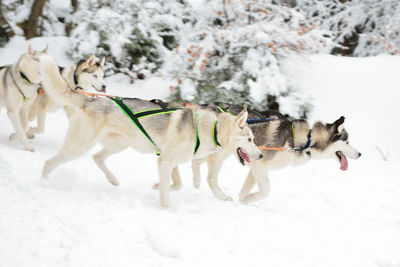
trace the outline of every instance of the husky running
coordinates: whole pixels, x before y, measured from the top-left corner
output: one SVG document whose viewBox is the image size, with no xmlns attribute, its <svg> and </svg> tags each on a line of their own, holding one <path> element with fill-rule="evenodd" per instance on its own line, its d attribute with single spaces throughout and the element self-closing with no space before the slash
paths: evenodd
<svg viewBox="0 0 400 267">
<path fill-rule="evenodd" d="M 103 162 L 110 156 L 131 147 L 142 153 L 159 153 L 158 161 L 160 198 L 161 206 L 169 207 L 169 183 L 178 164 L 189 161 L 195 158 L 200 158 L 216 152 L 223 147 L 230 147 L 239 151 L 246 161 L 262 158 L 262 154 L 253 142 L 253 134 L 246 124 L 247 112 L 245 108 L 235 117 L 228 114 L 222 114 L 217 118 L 216 113 L 205 110 L 199 110 L 195 112 L 191 109 L 166 109 L 155 103 L 135 98 L 96 98 L 80 94 L 70 89 L 60 74 L 56 63 L 52 57 L 44 54 L 40 58 L 40 69 L 42 76 L 44 88 L 53 99 L 61 105 L 71 107 L 77 114 L 70 119 L 70 125 L 61 150 L 53 157 L 46 161 L 42 173 L 42 178 L 48 178 L 53 169 L 84 154 L 95 144 L 100 142 L 104 148 L 93 157 L 96 163 L 111 184 L 118 185 L 118 181 Z M 215 145 L 214 139 L 217 138 L 221 147 Z M 214 135 L 214 129 L 218 130 L 218 137 Z"/>
<path fill-rule="evenodd" d="M 87 91 L 93 89 L 99 92 L 105 92 L 106 88 L 103 78 L 104 76 L 104 66 L 105 60 L 104 56 L 98 63 L 96 56 L 92 55 L 89 59 L 79 61 L 78 63 L 66 68 L 59 67 L 61 75 L 67 83 L 69 87 L 75 90 L 83 90 Z M 45 120 L 47 112 L 53 112 L 62 107 L 49 97 L 44 90 L 40 91 L 29 113 L 29 122 L 37 118 L 37 127 L 28 129 L 28 135 L 32 137 L 36 134 L 42 134 L 45 129 Z M 68 117 L 72 115 L 71 113 L 67 112 Z"/>
<path fill-rule="evenodd" d="M 268 172 L 271 170 L 281 169 L 291 164 L 296 166 L 304 164 L 313 159 L 324 159 L 331 158 L 339 162 L 341 170 L 347 170 L 348 166 L 348 162 L 347 157 L 357 160 L 362 154 L 349 144 L 348 134 L 344 127 L 344 122 L 345 118 L 341 117 L 333 123 L 316 122 L 311 129 L 305 120 L 296 120 L 290 121 L 284 116 L 278 112 L 270 111 L 259 112 L 255 111 L 249 111 L 249 118 L 247 121 L 254 135 L 254 142 L 262 151 L 264 156 L 261 160 L 248 163 L 241 161 L 243 165 L 247 164 L 250 168 L 247 178 L 240 192 L 240 201 L 244 204 L 266 198 L 270 192 L 270 186 Z M 203 159 L 193 160 L 192 165 L 194 185 L 197 189 L 200 185 L 200 165 L 206 161 L 208 165 L 208 183 L 211 190 L 218 199 L 225 200 L 232 200 L 232 198 L 223 192 L 218 183 L 218 174 L 224 161 L 232 152 L 224 148 L 217 153 L 210 155 Z M 230 112 L 236 115 L 240 107 L 235 106 L 224 103 L 216 103 L 216 108 L 223 112 Z M 254 193 L 249 193 L 257 182 L 259 191 Z"/>
<path fill-rule="evenodd" d="M 29 143 L 27 138 L 28 122 L 28 114 L 38 94 L 38 90 L 40 86 L 41 78 L 39 70 L 39 65 L 38 56 L 47 53 L 47 47 L 42 51 L 35 51 L 29 44 L 27 53 L 24 53 L 14 65 L 1 67 L 0 74 L 0 107 L 5 106 L 7 110 L 7 114 L 15 130 L 16 138 L 20 141 L 26 151 L 27 150 L 33 152 L 34 148 Z M 9 138 L 12 139 L 12 134 Z"/>
</svg>

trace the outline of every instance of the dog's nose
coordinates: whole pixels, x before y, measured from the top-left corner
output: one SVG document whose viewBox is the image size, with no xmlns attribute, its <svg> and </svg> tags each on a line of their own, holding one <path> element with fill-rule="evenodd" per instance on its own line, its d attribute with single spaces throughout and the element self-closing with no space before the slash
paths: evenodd
<svg viewBox="0 0 400 267">
<path fill-rule="evenodd" d="M 106 85 L 102 85 L 102 89 L 105 90 L 106 89 Z"/>
<path fill-rule="evenodd" d="M 263 154 L 259 154 L 259 159 L 262 159 L 263 158 Z"/>
<path fill-rule="evenodd" d="M 362 155 L 359 151 L 358 156 L 358 157 L 362 157 L 360 156 Z"/>
</svg>

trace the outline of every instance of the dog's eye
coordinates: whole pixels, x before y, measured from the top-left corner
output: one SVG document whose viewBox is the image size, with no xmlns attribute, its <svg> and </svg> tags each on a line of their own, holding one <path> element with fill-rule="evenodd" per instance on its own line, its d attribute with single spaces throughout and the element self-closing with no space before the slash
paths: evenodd
<svg viewBox="0 0 400 267">
<path fill-rule="evenodd" d="M 249 140 L 247 141 L 252 142 L 252 139 L 250 138 L 247 139 Z"/>
<path fill-rule="evenodd" d="M 98 78 L 98 77 L 95 73 L 93 76 L 94 78 Z"/>
</svg>

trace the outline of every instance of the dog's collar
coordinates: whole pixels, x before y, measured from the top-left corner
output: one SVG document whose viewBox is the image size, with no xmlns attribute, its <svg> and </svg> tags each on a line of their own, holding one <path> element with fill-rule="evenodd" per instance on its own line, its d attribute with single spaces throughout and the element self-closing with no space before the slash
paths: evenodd
<svg viewBox="0 0 400 267">
<path fill-rule="evenodd" d="M 312 129 L 310 128 L 307 135 L 307 140 L 306 144 L 300 147 L 293 147 L 292 150 L 294 151 L 301 152 L 311 147 L 311 135 Z M 295 131 L 294 125 L 292 122 L 292 127 L 293 139 L 294 141 Z M 306 153 L 309 155 L 310 155 L 310 153 Z"/>
<path fill-rule="evenodd" d="M 218 141 L 217 136 L 217 125 L 218 121 L 216 120 L 213 125 L 213 139 L 214 143 L 217 147 L 221 147 L 221 145 Z"/>
<path fill-rule="evenodd" d="M 33 84 L 32 83 L 26 75 L 21 71 L 19 71 L 19 73 L 22 79 L 29 84 Z"/>
<path fill-rule="evenodd" d="M 18 85 L 15 80 L 14 75 L 12 72 L 12 70 L 10 74 L 12 79 L 14 83 L 21 95 L 22 95 L 23 99 L 24 102 L 28 100 L 28 99 L 25 95 L 24 93 Z M 5 75 L 6 76 L 8 72 L 11 69 L 7 67 L 7 69 Z M 21 71 L 20 73 L 22 73 Z"/>
</svg>

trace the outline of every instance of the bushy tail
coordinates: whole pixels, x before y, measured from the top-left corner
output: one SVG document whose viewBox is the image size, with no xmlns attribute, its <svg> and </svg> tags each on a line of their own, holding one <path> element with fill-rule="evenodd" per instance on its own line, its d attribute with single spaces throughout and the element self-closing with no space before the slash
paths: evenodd
<svg viewBox="0 0 400 267">
<path fill-rule="evenodd" d="M 73 89 L 69 87 L 66 81 L 62 77 L 59 71 L 58 65 L 56 63 L 53 57 L 46 54 L 40 55 L 40 68 L 42 79 L 44 89 L 49 96 L 60 105 L 65 106 L 71 106 L 80 107 L 80 104 L 85 97 L 73 91 Z"/>
</svg>

